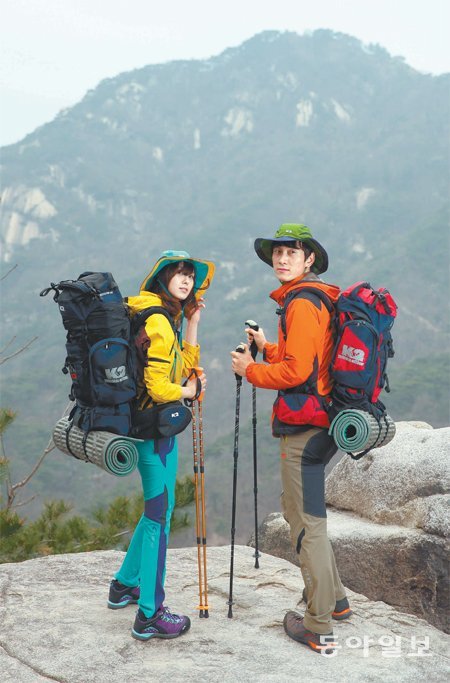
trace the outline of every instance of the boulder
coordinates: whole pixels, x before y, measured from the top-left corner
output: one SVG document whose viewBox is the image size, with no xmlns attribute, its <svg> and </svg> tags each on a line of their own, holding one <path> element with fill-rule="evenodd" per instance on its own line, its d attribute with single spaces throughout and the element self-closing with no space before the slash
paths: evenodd
<svg viewBox="0 0 450 683">
<path fill-rule="evenodd" d="M 230 547 L 208 548 L 208 566 L 210 615 L 208 619 L 198 619 L 197 548 L 169 549 L 166 587 L 168 604 L 191 617 L 192 629 L 179 639 L 143 642 L 132 639 L 130 631 L 135 612 L 134 606 L 114 611 L 106 608 L 109 580 L 122 561 L 123 552 L 109 551 L 51 556 L 14 564 L 1 565 L 0 667 L 3 683 L 43 683 L 47 681 L 69 681 L 73 683 L 139 683 L 143 681 L 168 680 L 180 683 L 206 681 L 210 683 L 261 681 L 266 683 L 297 682 L 306 674 L 310 683 L 332 680 L 358 682 L 385 680 L 393 683 L 411 680 L 444 681 L 448 672 L 448 652 L 450 638 L 417 617 L 403 614 L 383 603 L 371 601 L 359 594 L 349 592 L 354 614 L 351 619 L 333 626 L 338 648 L 332 658 L 319 655 L 290 639 L 284 633 L 282 623 L 285 611 L 296 607 L 303 586 L 298 568 L 282 559 L 263 554 L 260 559 L 260 569 L 255 569 L 253 555 L 248 547 L 235 547 L 233 619 L 228 619 L 228 605 Z"/>
<path fill-rule="evenodd" d="M 446 632 L 450 632 L 448 610 L 450 600 L 449 577 L 449 546 L 446 540 L 419 530 L 395 525 L 381 525 L 348 513 L 328 510 L 328 535 L 333 548 L 341 579 L 346 586 L 365 595 L 372 600 L 381 600 L 395 607 L 399 610 L 419 616 Z M 289 528 L 281 513 L 272 513 L 265 518 L 258 531 L 259 547 L 262 551 L 287 560 L 298 565 L 298 557 L 291 546 Z M 248 544 L 254 545 L 253 537 Z"/>
<path fill-rule="evenodd" d="M 397 608 L 424 618 L 447 633 L 450 629 L 448 613 L 450 601 L 449 589 L 450 479 L 450 428 L 434 429 L 424 422 L 399 422 L 394 439 L 384 447 L 375 449 L 356 462 L 347 455 L 338 461 L 327 476 L 325 489 L 329 520 L 328 529 L 340 574 L 344 584 L 374 600 L 383 600 Z M 263 523 L 259 532 L 260 548 L 265 551 L 298 564 L 298 558 L 291 548 L 288 527 L 280 513 L 268 517 Z"/>
<path fill-rule="evenodd" d="M 331 472 L 326 481 L 326 498 L 328 505 L 338 510 L 345 510 L 382 525 L 397 525 L 404 529 L 413 529 L 417 532 L 406 542 L 402 542 L 392 548 L 393 572 L 401 574 L 391 582 L 384 580 L 382 575 L 375 581 L 374 570 L 367 576 L 370 589 L 364 593 L 373 599 L 375 594 L 390 603 L 422 616 L 440 628 L 449 631 L 449 590 L 450 484 L 450 427 L 434 429 L 425 422 L 399 422 L 394 439 L 384 447 L 372 451 L 359 461 L 344 457 Z M 342 545 L 336 552 L 344 572 L 344 577 L 348 577 Z M 356 591 L 361 589 L 361 584 L 352 580 L 351 585 Z M 383 552 L 386 558 L 390 551 L 386 545 Z M 362 557 L 365 548 L 363 543 L 360 547 Z M 374 567 L 378 560 L 374 556 Z"/>
<path fill-rule="evenodd" d="M 432 429 L 425 423 L 404 423 L 397 423 L 397 432 L 393 440 L 385 446 L 372 451 L 356 462 L 349 457 L 342 458 L 331 471 L 326 481 L 326 503 L 336 509 L 349 511 L 380 524 L 391 524 L 420 529 L 447 539 L 450 533 L 450 428 Z"/>
</svg>

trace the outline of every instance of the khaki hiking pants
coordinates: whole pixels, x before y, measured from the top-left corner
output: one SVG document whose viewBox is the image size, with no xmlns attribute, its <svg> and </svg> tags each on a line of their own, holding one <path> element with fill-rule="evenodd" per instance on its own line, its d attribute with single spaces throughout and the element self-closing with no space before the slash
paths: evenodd
<svg viewBox="0 0 450 683">
<path fill-rule="evenodd" d="M 280 440 L 281 472 L 283 490 L 281 500 L 283 514 L 290 527 L 292 544 L 299 557 L 299 562 L 306 589 L 308 601 L 303 623 L 307 629 L 318 634 L 329 634 L 332 630 L 331 617 L 336 601 L 345 597 L 345 590 L 338 573 L 332 548 L 327 536 L 327 525 L 325 499 L 325 466 L 331 459 L 337 450 L 333 440 L 324 429 L 313 427 L 309 430 L 298 434 L 282 436 Z"/>
</svg>

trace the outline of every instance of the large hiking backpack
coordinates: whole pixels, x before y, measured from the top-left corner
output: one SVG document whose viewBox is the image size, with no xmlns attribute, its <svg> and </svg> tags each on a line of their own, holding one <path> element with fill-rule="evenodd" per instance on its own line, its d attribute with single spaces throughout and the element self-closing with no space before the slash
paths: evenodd
<svg viewBox="0 0 450 683">
<path fill-rule="evenodd" d="M 75 280 L 67 280 L 52 284 L 40 293 L 42 297 L 54 290 L 54 300 L 58 305 L 67 334 L 66 341 L 67 356 L 62 372 L 70 375 L 72 382 L 69 398 L 76 402 L 70 417 L 74 424 L 86 433 L 92 430 L 102 430 L 128 436 L 131 426 L 131 404 L 136 392 L 133 355 L 130 345 L 130 318 L 118 287 L 111 273 L 84 272 Z"/>
<path fill-rule="evenodd" d="M 368 412 L 378 420 L 386 414 L 385 406 L 379 398 L 382 389 L 390 390 L 386 369 L 388 358 L 393 357 L 394 353 L 391 331 L 397 312 L 397 305 L 388 290 L 384 289 L 375 290 L 368 282 L 358 282 L 342 292 L 334 305 L 325 293 L 313 285 L 302 287 L 289 293 L 279 314 L 282 332 L 286 336 L 286 310 L 291 301 L 296 298 L 304 298 L 314 301 L 321 300 L 331 315 L 331 322 L 335 343 L 330 366 L 330 373 L 334 383 L 331 395 L 331 402 L 321 401 L 313 382 L 309 380 L 301 387 L 302 393 L 309 394 L 318 402 L 316 409 L 319 418 L 323 417 L 321 411 L 327 412 L 330 422 L 341 411 L 348 408 L 358 409 Z M 283 400 L 292 404 L 296 389 L 287 391 L 288 397 Z M 327 426 L 316 420 L 310 423 Z"/>
<path fill-rule="evenodd" d="M 42 297 L 54 290 L 54 300 L 58 305 L 67 334 L 66 341 L 67 356 L 62 372 L 70 375 L 72 382 L 69 398 L 76 403 L 69 416 L 70 424 L 77 427 L 87 434 L 94 429 L 142 439 L 156 438 L 178 434 L 188 425 L 191 419 L 190 410 L 178 401 L 165 404 L 153 405 L 147 394 L 146 404 L 142 405 L 142 397 L 137 394 L 146 364 L 149 341 L 145 331 L 145 323 L 149 316 L 157 313 L 165 316 L 173 329 L 175 339 L 177 332 L 174 322 L 166 308 L 158 306 L 151 306 L 133 316 L 131 322 L 126 304 L 111 273 L 95 272 L 84 272 L 75 280 L 67 280 L 52 284 L 40 293 Z"/>
<path fill-rule="evenodd" d="M 374 290 L 368 282 L 358 282 L 342 292 L 337 301 L 335 322 L 336 334 L 336 341 L 330 369 L 334 384 L 332 395 L 331 416 L 335 415 L 343 409 L 352 408 L 364 410 L 372 414 L 378 420 L 387 412 L 379 397 L 382 390 L 390 391 L 387 373 L 387 361 L 394 356 L 394 351 L 391 331 L 397 312 L 397 306 L 391 294 L 385 288 Z"/>
</svg>

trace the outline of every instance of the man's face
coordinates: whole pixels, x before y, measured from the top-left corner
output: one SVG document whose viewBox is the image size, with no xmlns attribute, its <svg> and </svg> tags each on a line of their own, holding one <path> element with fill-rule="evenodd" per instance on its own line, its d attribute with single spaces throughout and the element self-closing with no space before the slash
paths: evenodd
<svg viewBox="0 0 450 683">
<path fill-rule="evenodd" d="M 304 250 L 291 246 L 284 246 L 280 245 L 273 248 L 272 257 L 272 261 L 274 272 L 279 281 L 283 283 L 289 282 L 303 275 L 312 264 L 314 260 L 314 254 L 311 254 L 306 260 Z"/>
</svg>

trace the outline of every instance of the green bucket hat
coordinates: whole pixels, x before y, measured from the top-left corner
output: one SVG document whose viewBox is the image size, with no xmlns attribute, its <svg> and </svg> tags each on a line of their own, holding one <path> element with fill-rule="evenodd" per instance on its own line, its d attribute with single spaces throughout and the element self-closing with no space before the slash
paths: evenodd
<svg viewBox="0 0 450 683">
<path fill-rule="evenodd" d="M 305 224 L 284 223 L 278 229 L 273 238 L 258 238 L 255 240 L 254 247 L 259 258 L 272 267 L 272 250 L 274 245 L 279 242 L 296 241 L 302 242 L 315 253 L 315 260 L 312 266 L 311 270 L 317 274 L 325 272 L 328 267 L 328 257 L 327 253 L 320 243 L 314 239 L 310 230 Z"/>
<path fill-rule="evenodd" d="M 140 287 L 141 291 L 149 291 L 152 284 L 161 270 L 168 265 L 183 261 L 191 264 L 194 268 L 195 275 L 194 284 L 194 292 L 197 298 L 202 295 L 202 292 L 209 287 L 213 278 L 215 270 L 215 265 L 211 262 L 192 258 L 188 252 L 167 250 L 163 252 L 149 273 L 144 279 Z"/>
</svg>

